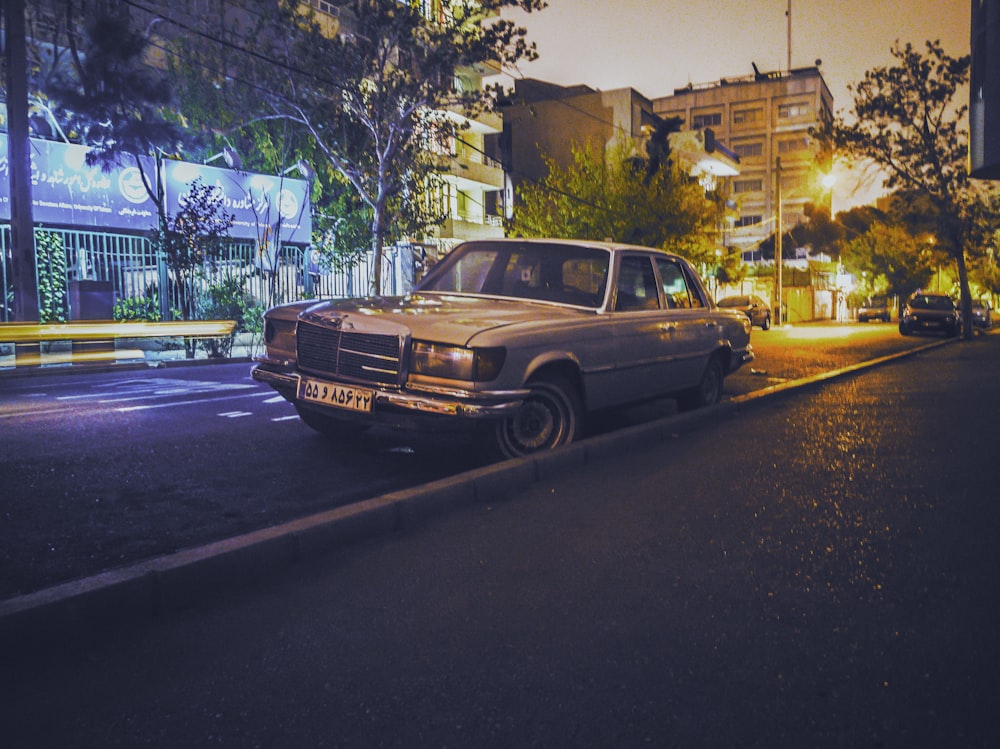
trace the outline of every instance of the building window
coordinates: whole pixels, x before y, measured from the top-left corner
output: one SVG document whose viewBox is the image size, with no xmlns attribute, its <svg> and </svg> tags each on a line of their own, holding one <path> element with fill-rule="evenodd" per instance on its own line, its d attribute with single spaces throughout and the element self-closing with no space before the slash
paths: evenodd
<svg viewBox="0 0 1000 749">
<path fill-rule="evenodd" d="M 755 179 L 734 180 L 732 187 L 735 194 L 739 194 L 751 192 L 759 192 L 763 190 L 763 180 L 759 178 Z"/>
<path fill-rule="evenodd" d="M 318 11 L 334 17 L 339 17 L 340 8 L 330 0 L 310 0 L 310 4 L 314 9 Z"/>
<path fill-rule="evenodd" d="M 764 218 L 760 215 L 745 215 L 740 217 L 736 220 L 735 225 L 737 228 L 754 226 L 762 223 Z"/>
<path fill-rule="evenodd" d="M 733 151 L 742 159 L 757 157 L 763 156 L 763 141 L 739 143 L 733 144 Z"/>
<path fill-rule="evenodd" d="M 752 109 L 733 110 L 733 124 L 738 125 L 758 123 L 762 121 L 763 117 L 763 108 L 752 108 Z"/>
<path fill-rule="evenodd" d="M 793 103 L 779 105 L 778 110 L 778 115 L 779 119 L 788 119 L 809 116 L 809 103 Z"/>
<path fill-rule="evenodd" d="M 805 150 L 809 148 L 809 141 L 807 137 L 781 140 L 778 143 L 778 150 L 780 154 L 784 154 L 796 151 Z"/>
<path fill-rule="evenodd" d="M 693 118 L 693 129 L 700 129 L 706 127 L 721 126 L 722 114 L 717 112 L 715 113 L 711 113 L 695 115 Z"/>
</svg>

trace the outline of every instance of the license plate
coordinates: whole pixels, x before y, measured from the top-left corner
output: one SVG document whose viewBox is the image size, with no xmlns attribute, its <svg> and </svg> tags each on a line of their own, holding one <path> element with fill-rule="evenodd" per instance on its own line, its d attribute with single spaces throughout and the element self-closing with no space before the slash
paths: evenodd
<svg viewBox="0 0 1000 749">
<path fill-rule="evenodd" d="M 374 391 L 362 388 L 341 385 L 323 381 L 306 378 L 302 378 L 299 383 L 298 392 L 298 398 L 302 400 L 324 404 L 348 410 L 364 412 L 371 412 L 374 395 Z"/>
</svg>

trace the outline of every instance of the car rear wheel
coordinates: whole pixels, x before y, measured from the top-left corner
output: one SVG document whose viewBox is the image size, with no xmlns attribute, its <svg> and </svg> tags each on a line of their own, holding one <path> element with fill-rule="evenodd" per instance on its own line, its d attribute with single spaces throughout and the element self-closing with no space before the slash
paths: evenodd
<svg viewBox="0 0 1000 749">
<path fill-rule="evenodd" d="M 771 318 L 770 314 L 766 314 L 762 322 L 761 329 L 767 331 L 771 326 Z"/>
<path fill-rule="evenodd" d="M 333 439 L 346 439 L 358 436 L 367 430 L 367 426 L 335 418 L 311 409 L 306 408 L 295 405 L 296 410 L 303 423 L 324 436 Z"/>
<path fill-rule="evenodd" d="M 493 444 L 503 458 L 514 458 L 571 444 L 582 431 L 582 408 L 577 391 L 569 381 L 562 377 L 551 376 L 529 382 L 530 393 L 516 412 L 496 424 Z"/>
<path fill-rule="evenodd" d="M 718 356 L 713 356 L 707 364 L 698 385 L 680 394 L 677 399 L 678 409 L 683 412 L 711 405 L 717 402 L 721 396 L 724 377 L 722 362 Z"/>
</svg>

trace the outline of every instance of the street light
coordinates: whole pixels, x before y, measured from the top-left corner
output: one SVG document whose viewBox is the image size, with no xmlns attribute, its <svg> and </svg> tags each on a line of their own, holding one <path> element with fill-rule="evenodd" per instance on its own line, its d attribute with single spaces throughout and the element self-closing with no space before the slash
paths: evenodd
<svg viewBox="0 0 1000 749">
<path fill-rule="evenodd" d="M 310 180 L 315 176 L 315 172 L 311 166 L 303 159 L 299 159 L 296 163 L 281 172 L 281 176 L 284 176 L 296 169 L 305 179 Z"/>
<path fill-rule="evenodd" d="M 204 163 L 207 164 L 219 158 L 223 158 L 229 168 L 237 170 L 242 170 L 242 163 L 238 153 L 232 148 L 226 145 L 223 150 L 205 160 Z"/>
</svg>

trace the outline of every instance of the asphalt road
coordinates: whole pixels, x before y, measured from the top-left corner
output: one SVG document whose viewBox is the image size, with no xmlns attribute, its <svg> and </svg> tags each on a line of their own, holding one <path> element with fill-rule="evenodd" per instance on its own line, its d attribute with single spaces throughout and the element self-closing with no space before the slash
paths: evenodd
<svg viewBox="0 0 1000 749">
<path fill-rule="evenodd" d="M 216 746 L 457 747 L 568 746 L 763 747 L 995 747 L 1000 743 L 997 621 L 1000 610 L 1000 511 L 995 490 L 996 372 L 1000 371 L 1000 337 L 943 347 L 803 392 L 761 402 L 730 419 L 674 439 L 592 462 L 565 478 L 541 481 L 509 500 L 455 510 L 409 532 L 347 547 L 316 562 L 141 627 L 107 631 L 91 641 L 66 641 L 41 653 L 7 647 L 1 669 L 4 744 L 11 747 Z"/>
<path fill-rule="evenodd" d="M 459 473 L 483 464 L 467 439 L 373 431 L 353 443 L 333 446 L 300 423 L 292 407 L 268 388 L 249 380 L 249 363 L 5 378 L 0 384 L 0 600 L 136 562 Z M 726 380 L 727 398 L 924 344 L 937 339 L 900 336 L 892 325 L 816 324 L 753 332 L 758 360 Z M 675 402 L 666 400 L 592 418 L 592 431 L 599 433 L 676 413 Z"/>
</svg>

